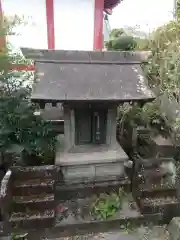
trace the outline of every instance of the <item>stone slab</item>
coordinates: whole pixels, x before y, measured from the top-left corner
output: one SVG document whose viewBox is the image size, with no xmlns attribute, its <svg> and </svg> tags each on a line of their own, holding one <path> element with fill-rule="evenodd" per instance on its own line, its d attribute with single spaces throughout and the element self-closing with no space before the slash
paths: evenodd
<svg viewBox="0 0 180 240">
<path fill-rule="evenodd" d="M 174 217 L 171 221 L 168 227 L 169 234 L 170 236 L 170 240 L 180 240 L 180 217 Z"/>
<path fill-rule="evenodd" d="M 77 151 L 75 150 L 72 152 L 65 152 L 57 151 L 56 155 L 55 162 L 56 165 L 67 166 L 79 165 L 84 164 L 82 165 L 89 164 L 107 163 L 120 162 L 124 162 L 128 160 L 128 157 L 120 145 L 115 146 L 117 147 L 112 148 L 108 148 L 107 145 L 101 145 L 101 146 L 88 149 L 82 147 L 82 151 L 80 153 L 79 148 L 78 146 Z"/>
<path fill-rule="evenodd" d="M 94 164 L 82 165 L 84 164 L 77 165 L 63 166 L 61 167 L 61 171 L 63 175 L 64 182 L 67 184 L 83 183 L 84 182 L 88 183 L 89 182 L 108 181 L 119 180 L 119 179 L 124 177 L 125 178 L 124 170 L 124 166 L 123 162 L 112 162 L 110 163 Z"/>
</svg>

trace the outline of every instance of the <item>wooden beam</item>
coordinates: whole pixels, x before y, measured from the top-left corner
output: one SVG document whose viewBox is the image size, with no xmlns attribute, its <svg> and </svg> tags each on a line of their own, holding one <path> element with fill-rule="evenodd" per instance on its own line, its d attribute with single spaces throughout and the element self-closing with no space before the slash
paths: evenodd
<svg viewBox="0 0 180 240">
<path fill-rule="evenodd" d="M 12 64 L 10 68 L 10 70 L 25 71 L 34 71 L 35 69 L 34 65 L 30 65 L 20 64 Z"/>
</svg>

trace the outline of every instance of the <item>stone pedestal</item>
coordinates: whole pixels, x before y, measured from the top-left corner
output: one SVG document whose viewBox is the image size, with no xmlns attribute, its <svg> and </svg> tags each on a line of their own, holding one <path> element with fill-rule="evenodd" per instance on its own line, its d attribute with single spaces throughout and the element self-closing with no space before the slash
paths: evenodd
<svg viewBox="0 0 180 240">
<path fill-rule="evenodd" d="M 107 107 L 107 120 L 106 129 L 103 130 L 107 132 L 106 133 L 105 144 L 92 144 L 76 145 L 75 136 L 75 130 L 76 126 L 75 121 L 75 112 L 72 106 L 65 105 L 64 108 L 64 135 L 59 135 L 59 139 L 60 145 L 58 149 L 56 154 L 55 163 L 61 167 L 61 171 L 65 184 L 69 184 L 101 182 L 106 181 L 118 181 L 127 178 L 125 174 L 124 165 L 125 162 L 128 161 L 128 156 L 121 147 L 116 141 L 116 116 L 117 110 L 115 105 Z"/>
<path fill-rule="evenodd" d="M 56 164 L 61 166 L 61 170 L 63 175 L 63 179 L 66 184 L 81 183 L 88 183 L 108 181 L 118 181 L 126 178 L 124 168 L 124 164 L 128 159 L 128 157 L 121 147 L 117 143 L 117 147 L 110 148 L 108 145 L 102 145 L 97 147 L 91 146 L 80 146 L 74 147 L 71 151 L 67 153 L 57 152 L 56 157 Z"/>
</svg>

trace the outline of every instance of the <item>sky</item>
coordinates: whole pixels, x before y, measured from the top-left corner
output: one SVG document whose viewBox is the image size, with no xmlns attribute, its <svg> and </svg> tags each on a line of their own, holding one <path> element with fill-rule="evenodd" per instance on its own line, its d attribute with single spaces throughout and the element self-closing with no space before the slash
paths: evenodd
<svg viewBox="0 0 180 240">
<path fill-rule="evenodd" d="M 109 18 L 111 28 L 135 27 L 141 31 L 148 33 L 159 26 L 164 24 L 173 19 L 173 8 L 174 0 L 124 0 L 121 4 L 113 10 L 113 14 Z M 39 48 L 46 48 L 47 44 L 46 19 L 45 4 L 39 4 L 46 0 L 26 0 L 26 5 L 24 0 L 1 0 L 5 14 L 12 15 L 16 14 L 19 15 L 25 14 L 25 16 L 31 18 L 27 20 L 30 22 L 29 26 L 23 29 L 21 36 L 17 40 L 17 37 L 11 38 L 12 42 L 16 45 L 27 46 Z M 78 32 L 83 32 L 80 27 L 83 23 L 82 21 L 77 28 Z M 69 18 L 70 23 L 66 22 L 66 25 L 71 24 L 73 20 Z M 56 24 L 61 24 L 58 20 Z M 39 36 L 37 38 L 31 36 Z M 62 37 L 62 34 L 61 37 L 58 41 L 60 41 Z M 57 2 L 59 0 L 53 0 Z M 84 2 L 86 0 L 80 0 Z M 70 0 L 73 1 L 78 1 L 76 0 Z"/>
<path fill-rule="evenodd" d="M 126 26 L 130 26 L 133 27 L 138 26 L 142 32 L 143 31 L 148 32 L 153 30 L 155 28 L 166 23 L 171 20 L 172 20 L 173 16 L 174 4 L 174 0 L 124 0 L 119 6 L 114 9 L 112 16 L 111 15 L 109 19 L 111 27 L 112 28 L 118 28 Z"/>
</svg>

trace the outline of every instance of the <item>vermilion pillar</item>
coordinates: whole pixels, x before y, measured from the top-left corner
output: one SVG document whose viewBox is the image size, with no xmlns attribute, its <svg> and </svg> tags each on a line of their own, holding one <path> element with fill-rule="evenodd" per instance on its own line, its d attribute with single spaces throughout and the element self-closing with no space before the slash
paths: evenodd
<svg viewBox="0 0 180 240">
<path fill-rule="evenodd" d="M 46 13 L 47 29 L 47 35 L 48 45 L 48 49 L 55 49 L 55 41 L 54 24 L 54 0 L 46 0 Z"/>
<path fill-rule="evenodd" d="M 104 4 L 104 0 L 95 0 L 94 18 L 94 41 L 93 46 L 94 50 L 102 50 L 103 46 L 103 16 Z"/>
</svg>

